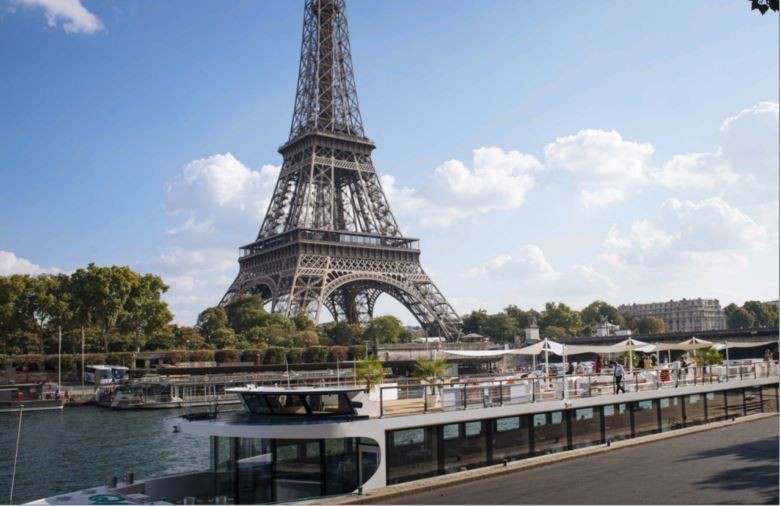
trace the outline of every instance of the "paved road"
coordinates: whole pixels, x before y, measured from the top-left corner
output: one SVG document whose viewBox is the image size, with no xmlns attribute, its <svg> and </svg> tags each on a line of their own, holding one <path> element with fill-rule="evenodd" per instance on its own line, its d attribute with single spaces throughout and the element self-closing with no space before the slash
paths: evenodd
<svg viewBox="0 0 780 506">
<path fill-rule="evenodd" d="M 514 473 L 393 499 L 388 504 L 692 504 L 778 504 L 778 416 L 756 421 L 655 442 Z"/>
</svg>

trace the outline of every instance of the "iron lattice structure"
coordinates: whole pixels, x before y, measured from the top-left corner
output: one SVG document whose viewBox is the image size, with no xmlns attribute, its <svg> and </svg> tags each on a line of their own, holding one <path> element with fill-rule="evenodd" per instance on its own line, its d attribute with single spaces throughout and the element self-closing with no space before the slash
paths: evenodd
<svg viewBox="0 0 780 506">
<path fill-rule="evenodd" d="M 289 140 L 279 149 L 284 161 L 270 204 L 256 240 L 240 249 L 240 272 L 223 298 L 222 305 L 242 293 L 260 293 L 271 305 L 271 310 L 289 316 L 305 314 L 317 322 L 324 306 L 336 321 L 361 322 L 372 316 L 377 298 L 383 293 L 389 294 L 408 308 L 430 335 L 438 335 L 453 339 L 460 334 L 460 318 L 419 264 L 419 240 L 402 236 L 382 188 L 370 154 L 376 146 L 365 136 L 356 91 L 344 0 L 306 0 L 298 83 Z"/>
</svg>

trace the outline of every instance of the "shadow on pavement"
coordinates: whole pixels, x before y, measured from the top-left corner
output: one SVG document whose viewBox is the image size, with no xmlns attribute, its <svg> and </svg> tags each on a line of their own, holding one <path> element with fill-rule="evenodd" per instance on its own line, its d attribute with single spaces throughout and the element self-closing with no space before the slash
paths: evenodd
<svg viewBox="0 0 780 506">
<path fill-rule="evenodd" d="M 770 437 L 745 444 L 740 444 L 698 452 L 681 461 L 693 461 L 716 457 L 731 457 L 745 464 L 728 470 L 719 472 L 707 479 L 696 483 L 706 488 L 728 491 L 753 490 L 765 497 L 765 503 L 778 504 L 778 481 L 779 477 L 778 460 L 778 437 Z M 746 465 L 750 463 L 756 465 Z"/>
</svg>

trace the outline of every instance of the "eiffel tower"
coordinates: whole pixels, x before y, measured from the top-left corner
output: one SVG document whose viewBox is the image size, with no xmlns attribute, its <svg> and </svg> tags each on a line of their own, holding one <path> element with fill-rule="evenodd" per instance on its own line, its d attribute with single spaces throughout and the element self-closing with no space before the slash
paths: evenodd
<svg viewBox="0 0 780 506">
<path fill-rule="evenodd" d="M 394 297 L 412 313 L 429 335 L 455 339 L 460 333 L 460 318 L 419 264 L 419 240 L 402 236 L 382 188 L 370 154 L 376 146 L 365 135 L 355 86 L 347 21 L 345 0 L 306 0 L 300 61 L 295 104 L 289 140 L 278 149 L 284 161 L 270 204 L 256 240 L 240 249 L 240 272 L 221 301 L 224 305 L 239 294 L 258 293 L 271 305 L 271 310 L 289 316 L 305 314 L 317 322 L 325 306 L 335 320 L 357 323 L 372 317 L 376 300 L 383 292 Z"/>
</svg>

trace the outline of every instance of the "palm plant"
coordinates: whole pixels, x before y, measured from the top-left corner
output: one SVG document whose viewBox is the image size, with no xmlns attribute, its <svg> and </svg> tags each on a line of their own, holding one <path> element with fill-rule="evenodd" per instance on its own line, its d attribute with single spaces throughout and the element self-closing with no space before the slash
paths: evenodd
<svg viewBox="0 0 780 506">
<path fill-rule="evenodd" d="M 382 382 L 384 375 L 384 369 L 381 361 L 374 357 L 370 357 L 357 361 L 356 370 L 357 380 L 365 383 L 367 388 L 369 391 L 376 385 Z"/>
<path fill-rule="evenodd" d="M 720 351 L 712 348 L 712 347 L 702 349 L 698 350 L 697 351 L 694 356 L 694 360 L 697 365 L 717 365 L 723 363 L 723 357 Z"/>
<path fill-rule="evenodd" d="M 417 360 L 412 376 L 433 386 L 437 380 L 448 370 L 448 365 L 446 359 L 435 359 L 433 360 Z"/>
</svg>

